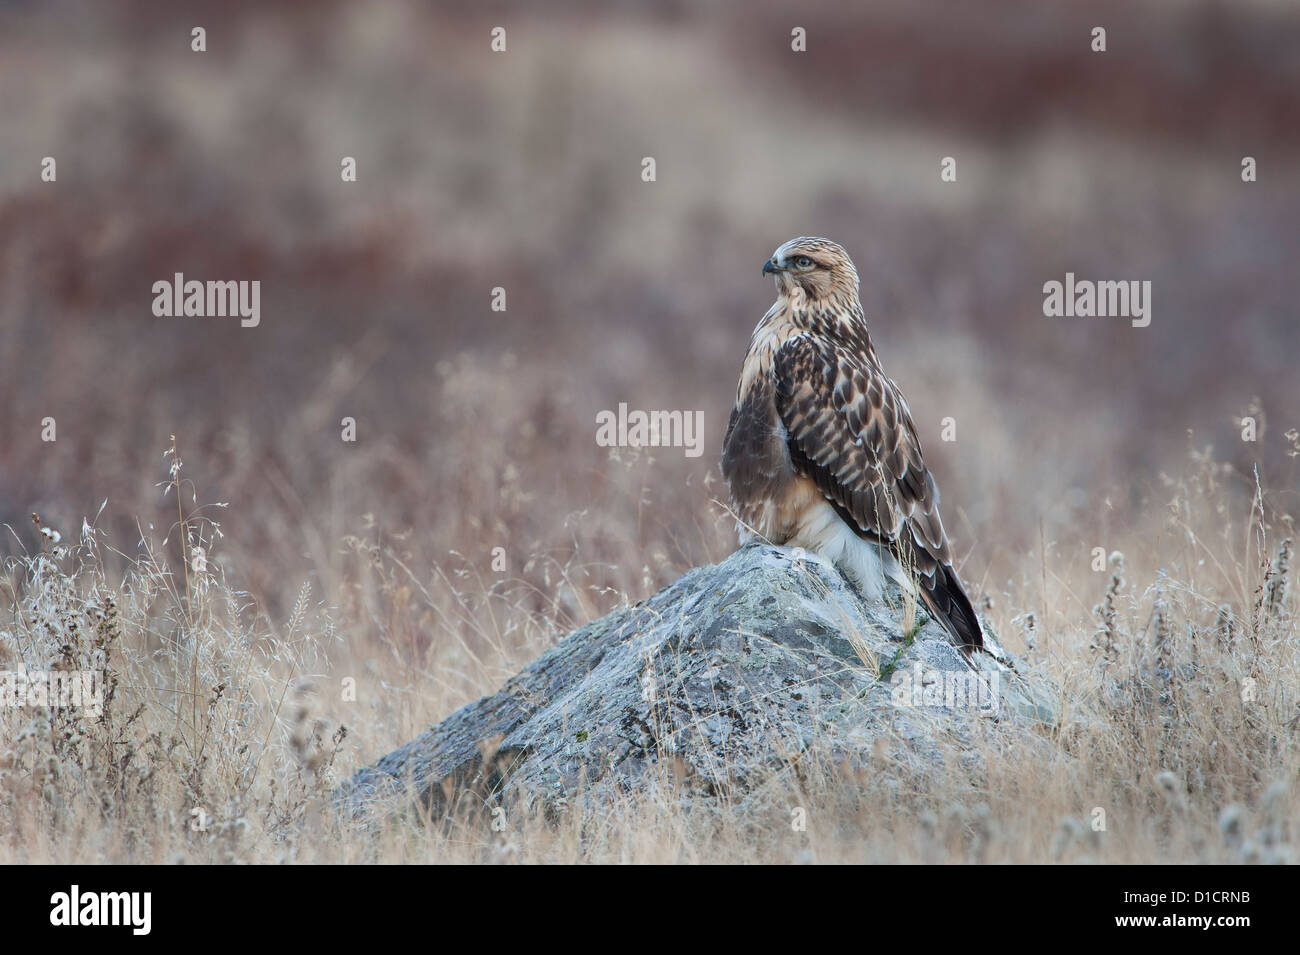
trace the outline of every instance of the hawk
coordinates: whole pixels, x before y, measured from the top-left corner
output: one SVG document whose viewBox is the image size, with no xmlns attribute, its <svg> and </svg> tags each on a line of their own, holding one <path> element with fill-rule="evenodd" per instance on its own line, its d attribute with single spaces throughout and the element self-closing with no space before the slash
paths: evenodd
<svg viewBox="0 0 1300 955">
<path fill-rule="evenodd" d="M 925 464 L 912 416 L 898 386 L 885 374 L 872 345 L 859 295 L 859 276 L 842 246 L 821 237 L 798 237 L 780 246 L 761 271 L 774 276 L 779 297 L 753 331 L 723 444 L 722 463 L 743 544 L 758 540 L 817 553 L 841 569 L 868 596 L 880 598 L 887 577 L 919 595 L 960 645 L 968 650 L 984 646 L 981 626 L 953 566 L 949 544 L 939 516 L 939 488 Z"/>
</svg>

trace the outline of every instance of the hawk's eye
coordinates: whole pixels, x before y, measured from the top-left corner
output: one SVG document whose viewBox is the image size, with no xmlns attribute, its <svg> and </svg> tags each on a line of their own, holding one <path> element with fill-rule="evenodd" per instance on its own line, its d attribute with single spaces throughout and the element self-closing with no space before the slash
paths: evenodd
<svg viewBox="0 0 1300 955">
<path fill-rule="evenodd" d="M 799 256 L 795 261 L 796 266 L 802 269 L 807 269 L 813 267 L 814 263 L 810 257 L 806 256 Z"/>
</svg>

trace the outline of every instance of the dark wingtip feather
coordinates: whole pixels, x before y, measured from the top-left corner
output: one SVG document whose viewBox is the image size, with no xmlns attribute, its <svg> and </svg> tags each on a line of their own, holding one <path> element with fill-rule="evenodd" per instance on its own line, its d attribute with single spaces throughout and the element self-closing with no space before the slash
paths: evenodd
<svg viewBox="0 0 1300 955">
<path fill-rule="evenodd" d="M 983 648 L 982 629 L 968 596 L 952 568 L 941 564 L 936 569 L 933 578 L 921 577 L 922 590 L 928 605 L 958 642 L 964 650 L 970 651 Z"/>
</svg>

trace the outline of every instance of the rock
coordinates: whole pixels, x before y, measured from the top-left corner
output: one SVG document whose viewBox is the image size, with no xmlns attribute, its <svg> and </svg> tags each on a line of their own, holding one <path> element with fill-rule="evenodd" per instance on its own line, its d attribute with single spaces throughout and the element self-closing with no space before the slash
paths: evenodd
<svg viewBox="0 0 1300 955">
<path fill-rule="evenodd" d="M 742 795 L 806 754 L 818 752 L 849 763 L 866 762 L 882 745 L 913 772 L 923 773 L 942 766 L 941 739 L 962 747 L 978 723 L 1021 734 L 1035 725 L 1054 723 L 1050 692 L 1034 688 L 1021 665 L 987 636 L 988 651 L 968 657 L 953 646 L 944 628 L 918 608 L 911 633 L 903 632 L 904 600 L 897 588 L 887 594 L 888 603 L 866 603 L 834 567 L 817 557 L 768 546 L 749 546 L 717 565 L 694 569 L 646 601 L 587 624 L 547 651 L 492 695 L 467 705 L 414 740 L 359 772 L 336 793 L 352 815 L 365 817 L 409 804 L 413 797 L 437 818 L 470 807 L 523 803 L 549 811 L 560 811 L 577 791 L 597 798 L 649 786 L 666 765 L 700 798 Z"/>
</svg>

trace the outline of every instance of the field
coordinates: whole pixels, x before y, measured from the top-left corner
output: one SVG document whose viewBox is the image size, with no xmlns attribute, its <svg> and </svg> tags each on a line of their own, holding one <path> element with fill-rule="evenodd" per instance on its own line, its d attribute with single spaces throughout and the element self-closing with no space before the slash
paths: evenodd
<svg viewBox="0 0 1300 955">
<path fill-rule="evenodd" d="M 785 5 L 559 4 L 544 18 L 511 3 L 441 11 L 410 3 L 195 4 L 182 16 L 166 3 L 0 5 L 0 671 L 107 671 L 111 683 L 101 719 L 46 707 L 0 708 L 0 862 L 1295 861 L 1299 804 L 1300 649 L 1293 570 L 1300 471 L 1300 331 L 1293 285 L 1300 221 L 1300 15 L 1282 3 L 992 4 L 985 13 L 891 0 L 854 13 L 825 2 L 800 7 L 809 52 L 793 53 Z M 829 765 L 759 813 L 687 813 L 667 797 L 495 831 L 470 818 L 439 828 L 412 817 L 361 830 L 332 815 L 327 796 L 337 782 L 499 684 L 574 628 L 736 547 L 717 456 L 748 334 L 773 297 L 758 268 L 777 245 L 797 234 L 830 235 L 854 255 L 876 348 L 910 400 L 965 579 L 1003 643 L 1060 686 L 1061 725 L 1030 753 L 985 740 L 978 771 L 955 770 L 940 786 L 900 791 Z M 1042 286 L 1067 276 L 1152 281 L 1152 323 L 1044 316 Z M 261 281 L 261 321 L 154 316 L 150 286 L 175 275 Z M 705 452 L 600 447 L 595 418 L 618 405 L 701 412 Z M 1094 21 L 1108 24 L 1108 52 L 1088 49 Z M 790 830 L 790 806 L 808 808 L 807 832 Z M 190 49 L 193 26 L 207 25 L 207 52 Z M 490 30 L 507 27 L 508 50 L 492 53 Z M 957 181 L 940 179 L 941 158 L 956 157 Z M 1242 181 L 1242 157 L 1257 159 L 1258 181 Z M 343 156 L 356 157 L 357 181 L 341 181 Z"/>
</svg>

